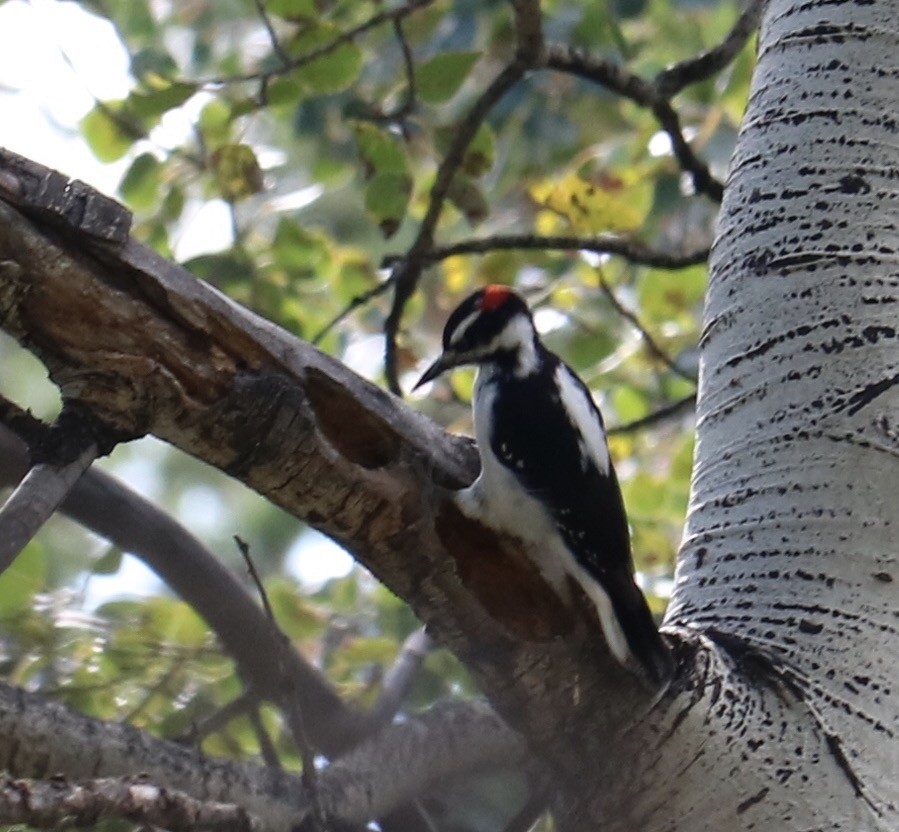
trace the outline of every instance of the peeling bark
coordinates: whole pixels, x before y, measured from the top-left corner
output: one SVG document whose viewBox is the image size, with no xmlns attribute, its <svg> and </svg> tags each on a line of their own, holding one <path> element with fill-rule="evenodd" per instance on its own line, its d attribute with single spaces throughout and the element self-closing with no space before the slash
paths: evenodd
<svg viewBox="0 0 899 832">
<path fill-rule="evenodd" d="M 514 542 L 460 516 L 444 490 L 471 482 L 477 466 L 474 450 L 328 358 L 251 315 L 131 240 L 121 246 L 67 236 L 0 204 L 0 323 L 43 359 L 60 389 L 120 432 L 153 433 L 226 471 L 342 543 L 415 610 L 433 635 L 467 662 L 501 716 L 523 736 L 549 773 L 561 830 L 712 830 L 886 832 L 899 826 L 897 559 L 891 495 L 899 493 L 897 282 L 896 133 L 895 55 L 899 54 L 899 17 L 893 5 L 855 0 L 770 0 L 760 42 L 761 57 L 726 196 L 716 245 L 703 340 L 697 450 L 689 521 L 665 631 L 678 661 L 677 677 L 654 707 L 639 684 L 613 662 L 588 611 L 560 604 Z"/>
</svg>

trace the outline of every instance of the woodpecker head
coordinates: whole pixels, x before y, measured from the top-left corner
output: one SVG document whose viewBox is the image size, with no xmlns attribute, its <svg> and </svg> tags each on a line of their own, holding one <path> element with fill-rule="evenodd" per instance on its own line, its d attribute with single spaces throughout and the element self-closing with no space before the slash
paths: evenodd
<svg viewBox="0 0 899 832">
<path fill-rule="evenodd" d="M 448 318 L 443 334 L 443 351 L 440 357 L 429 367 L 415 386 L 416 388 L 454 367 L 466 364 L 508 364 L 517 375 L 528 375 L 536 366 L 537 337 L 531 314 L 524 300 L 504 285 L 491 285 L 476 292 L 461 303 Z"/>
</svg>

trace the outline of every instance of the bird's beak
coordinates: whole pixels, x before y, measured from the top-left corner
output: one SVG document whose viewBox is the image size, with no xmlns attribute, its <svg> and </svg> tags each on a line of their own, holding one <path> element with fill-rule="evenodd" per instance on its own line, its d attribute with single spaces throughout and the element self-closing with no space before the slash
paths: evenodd
<svg viewBox="0 0 899 832">
<path fill-rule="evenodd" d="M 457 365 L 458 363 L 456 356 L 451 353 L 444 352 L 435 362 L 431 364 L 412 389 L 413 391 L 425 384 L 433 380 L 447 370 Z"/>
</svg>

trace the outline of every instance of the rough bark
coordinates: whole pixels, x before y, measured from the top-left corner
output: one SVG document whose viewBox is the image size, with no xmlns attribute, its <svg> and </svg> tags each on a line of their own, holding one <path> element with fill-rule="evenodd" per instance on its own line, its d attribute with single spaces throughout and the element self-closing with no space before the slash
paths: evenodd
<svg viewBox="0 0 899 832">
<path fill-rule="evenodd" d="M 666 629 L 679 662 L 677 679 L 653 709 L 646 693 L 612 662 L 587 613 L 561 607 L 514 545 L 457 514 L 442 489 L 470 481 L 477 463 L 471 444 L 451 437 L 323 355 L 239 309 L 133 242 L 99 248 L 39 229 L 13 209 L 0 208 L 0 323 L 42 357 L 65 394 L 81 402 L 120 432 L 156 434 L 241 479 L 341 542 L 415 609 L 434 635 L 470 665 L 497 709 L 548 765 L 562 829 L 647 830 L 892 830 L 898 825 L 896 553 L 888 497 L 897 490 L 895 299 L 895 68 L 899 22 L 893 5 L 835 0 L 771 0 L 761 38 L 761 59 L 725 202 L 714 258 L 703 349 L 696 467 L 690 519 Z"/>
</svg>

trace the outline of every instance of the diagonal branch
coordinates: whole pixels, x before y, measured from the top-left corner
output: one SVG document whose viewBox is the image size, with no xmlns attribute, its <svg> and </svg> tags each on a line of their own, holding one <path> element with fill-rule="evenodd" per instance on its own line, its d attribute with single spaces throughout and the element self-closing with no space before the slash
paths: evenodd
<svg viewBox="0 0 899 832">
<path fill-rule="evenodd" d="M 25 477 L 8 498 L 0 511 L 0 574 L 10 566 L 21 551 L 56 510 L 82 474 L 96 458 L 98 453 L 97 446 L 91 443 L 75 460 L 60 466 L 49 463 L 43 463 L 33 466 Z"/>
<path fill-rule="evenodd" d="M 63 393 L 121 431 L 135 435 L 148 431 L 230 474 L 339 542 L 413 609 L 435 640 L 457 653 L 510 726 L 523 728 L 536 752 L 561 771 L 568 771 L 580 719 L 588 720 L 599 738 L 639 722 L 649 705 L 649 693 L 613 658 L 589 608 L 558 598 L 518 541 L 461 515 L 445 489 L 470 484 L 477 471 L 477 454 L 469 441 L 448 435 L 422 415 L 352 373 L 340 363 L 246 311 L 135 240 L 118 247 L 92 245 L 81 236 L 57 230 L 52 239 L 0 201 L 0 260 L 12 265 L 3 272 L 0 312 L 1 325 L 43 359 Z M 577 680 L 576 696 L 569 685 L 545 685 L 545 679 Z M 226 610 L 233 628 L 246 629 L 242 617 Z M 653 721 L 667 711 L 661 705 L 651 712 Z M 633 731 L 634 742 L 645 739 L 643 731 Z M 265 628 L 256 644 L 271 637 Z M 263 621 L 258 605 L 248 604 Z"/>
<path fill-rule="evenodd" d="M 358 25 L 342 32 L 329 42 L 297 57 L 290 57 L 277 69 L 210 78 L 197 82 L 203 86 L 217 86 L 258 80 L 264 84 L 274 78 L 307 65 L 334 52 L 342 46 L 353 41 L 361 35 L 383 24 L 400 20 L 419 10 L 432 4 L 436 0 L 409 0 L 406 4 L 379 11 Z"/>
<path fill-rule="evenodd" d="M 280 42 L 271 19 L 266 8 L 265 0 L 253 0 L 255 6 L 258 14 L 265 28 L 274 52 L 285 68 L 290 68 L 291 57 L 284 50 Z"/>
<path fill-rule="evenodd" d="M 687 86 L 709 78 L 718 73 L 730 64 L 743 48 L 751 36 L 758 28 L 765 5 L 764 0 L 749 0 L 734 26 L 721 43 L 698 55 L 677 63 L 658 73 L 652 83 L 661 95 L 670 99 Z"/>
<path fill-rule="evenodd" d="M 516 53 L 514 59 L 507 64 L 475 101 L 456 128 L 449 148 L 438 168 L 434 184 L 430 192 L 428 206 L 415 238 L 406 255 L 394 265 L 391 277 L 394 283 L 394 296 L 392 306 L 384 325 L 385 337 L 385 374 L 390 391 L 401 396 L 397 366 L 397 338 L 404 309 L 417 286 L 426 262 L 426 257 L 433 245 L 434 233 L 453 180 L 464 159 L 466 150 L 492 109 L 525 75 L 527 71 L 541 62 L 543 49 L 542 19 L 539 0 L 512 0 L 516 37 Z"/>
<path fill-rule="evenodd" d="M 253 690 L 277 703 L 282 699 L 276 654 L 265 646 L 273 644 L 274 629 L 235 577 L 194 537 L 165 512 L 98 469 L 91 469 L 83 475 L 62 503 L 62 511 L 91 530 L 144 561 L 211 626 Z M 285 654 L 285 671 L 308 713 L 315 715 L 311 722 L 315 743 L 332 756 L 357 741 L 369 731 L 367 717 L 346 707 L 320 674 L 293 648 Z M 9 430 L 0 426 L 0 486 L 16 481 L 28 467 L 25 444 Z"/>
<path fill-rule="evenodd" d="M 705 194 L 715 201 L 720 202 L 723 195 L 723 185 L 713 177 L 708 167 L 695 153 L 684 136 L 679 117 L 669 100 L 653 83 L 644 79 L 617 63 L 594 56 L 565 44 L 547 44 L 544 64 L 546 68 L 570 74 L 599 85 L 632 101 L 636 104 L 651 111 L 670 138 L 674 154 L 681 168 L 690 175 L 696 192 Z"/>
<path fill-rule="evenodd" d="M 654 355 L 671 371 L 682 378 L 695 384 L 697 380 L 693 374 L 681 368 L 673 358 L 658 343 L 653 336 L 634 313 L 621 303 L 600 271 L 598 275 L 599 285 L 603 293 L 616 312 L 637 330 L 650 352 Z"/>
<path fill-rule="evenodd" d="M 426 262 L 426 256 L 433 243 L 433 236 L 452 182 L 464 158 L 466 150 L 490 111 L 524 75 L 528 66 L 516 58 L 499 73 L 494 80 L 480 96 L 456 128 L 451 145 L 440 165 L 429 198 L 428 206 L 415 238 L 406 255 L 395 264 L 390 278 L 394 286 L 393 304 L 384 324 L 385 336 L 385 371 L 388 385 L 394 394 L 401 395 L 397 367 L 397 337 L 404 309 L 417 286 Z"/>
<path fill-rule="evenodd" d="M 674 418 L 695 408 L 696 400 L 696 394 L 692 393 L 680 399 L 662 406 L 644 416 L 630 422 L 610 427 L 606 432 L 610 435 L 622 435 L 635 432 L 642 429 L 653 426 L 661 422 Z"/>
</svg>

